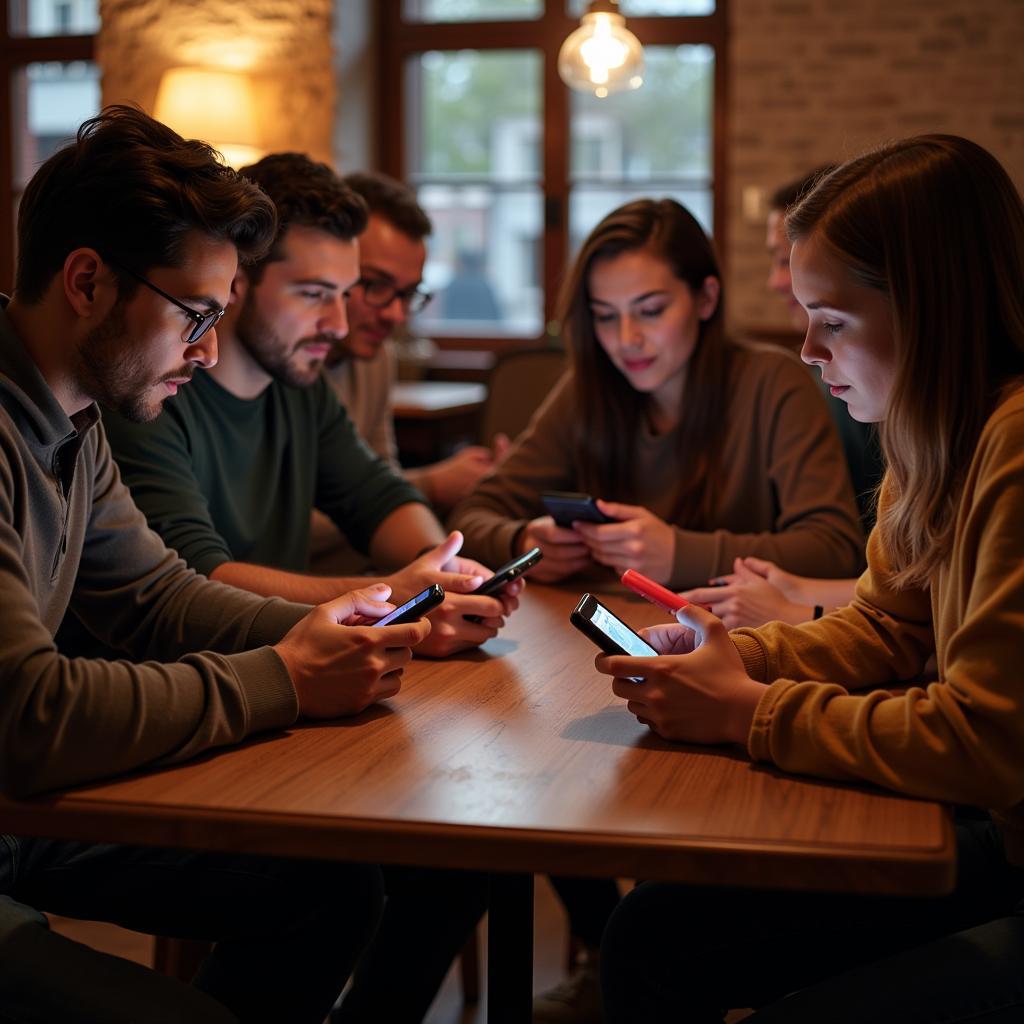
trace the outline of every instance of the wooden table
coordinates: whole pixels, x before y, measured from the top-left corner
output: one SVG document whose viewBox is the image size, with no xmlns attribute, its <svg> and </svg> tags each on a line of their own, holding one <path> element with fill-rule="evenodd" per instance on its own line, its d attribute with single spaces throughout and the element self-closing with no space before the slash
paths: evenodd
<svg viewBox="0 0 1024 1024">
<path fill-rule="evenodd" d="M 479 434 L 479 416 L 488 392 L 486 386 L 480 383 L 451 381 L 400 381 L 393 386 L 391 398 L 396 440 L 403 465 L 413 466 L 431 463 L 447 456 L 460 445 L 478 440 Z"/>
<path fill-rule="evenodd" d="M 673 879 L 693 883 L 909 894 L 943 893 L 953 886 L 954 850 L 950 818 L 942 807 L 863 788 L 786 776 L 768 767 L 751 765 L 739 750 L 674 745 L 658 739 L 637 723 L 593 668 L 594 647 L 566 621 L 579 591 L 530 586 L 505 631 L 481 651 L 440 662 L 416 661 L 407 669 L 402 694 L 354 719 L 297 727 L 177 767 L 81 788 L 49 798 L 0 805 L 5 830 L 68 838 L 481 869 L 493 872 L 489 1020 L 529 1020 L 533 872 Z M 616 588 L 602 599 L 636 627 L 662 618 L 656 608 Z"/>
</svg>

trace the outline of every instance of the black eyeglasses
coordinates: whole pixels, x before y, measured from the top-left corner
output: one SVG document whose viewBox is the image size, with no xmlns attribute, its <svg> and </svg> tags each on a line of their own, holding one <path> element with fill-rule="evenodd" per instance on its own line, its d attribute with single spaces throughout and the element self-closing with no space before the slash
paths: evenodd
<svg viewBox="0 0 1024 1024">
<path fill-rule="evenodd" d="M 388 307 L 397 297 L 407 312 L 414 315 L 422 311 L 433 298 L 432 293 L 421 289 L 419 283 L 401 290 L 384 278 L 361 278 L 357 283 L 362 287 L 364 298 L 368 305 L 378 308 Z"/>
<path fill-rule="evenodd" d="M 184 330 L 182 337 L 182 343 L 190 345 L 196 343 L 217 323 L 226 312 L 225 308 L 219 308 L 205 312 L 195 310 L 163 290 L 143 276 L 130 268 L 114 261 L 108 261 L 159 295 L 172 303 L 184 312 L 192 323 L 191 327 Z"/>
</svg>

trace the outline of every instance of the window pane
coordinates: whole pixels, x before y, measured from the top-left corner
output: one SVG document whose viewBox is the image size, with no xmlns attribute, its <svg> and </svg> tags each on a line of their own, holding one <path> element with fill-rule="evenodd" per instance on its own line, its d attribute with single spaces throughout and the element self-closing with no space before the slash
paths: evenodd
<svg viewBox="0 0 1024 1024">
<path fill-rule="evenodd" d="M 699 16 L 712 14 L 715 10 L 715 0 L 619 0 L 619 13 L 626 17 L 653 16 Z M 581 17 L 588 7 L 589 0 L 567 0 L 567 11 L 574 17 Z"/>
<path fill-rule="evenodd" d="M 98 0 L 8 0 L 10 31 L 12 35 L 35 36 L 83 35 L 95 33 L 99 27 Z"/>
<path fill-rule="evenodd" d="M 674 198 L 691 212 L 709 235 L 713 231 L 713 194 L 710 186 L 689 188 L 663 183 L 657 184 L 653 183 L 647 186 L 625 185 L 612 188 L 588 186 L 575 186 L 570 193 L 569 213 L 570 231 L 569 246 L 570 258 L 575 254 L 588 234 L 605 215 L 627 202 L 639 198 Z"/>
<path fill-rule="evenodd" d="M 525 20 L 538 18 L 543 11 L 543 0 L 405 0 L 403 7 L 403 18 L 408 21 L 429 22 L 461 22 L 507 20 Z"/>
<path fill-rule="evenodd" d="M 468 51 L 427 52 L 407 64 L 409 108 L 407 148 L 410 179 L 434 223 L 424 281 L 437 297 L 417 319 L 415 329 L 433 333 L 495 336 L 539 333 L 542 319 L 541 266 L 543 203 L 541 188 L 541 55 L 535 51 Z"/>
<path fill-rule="evenodd" d="M 81 122 L 97 113 L 101 102 L 99 68 L 93 63 L 80 61 L 68 63 L 51 62 L 31 64 L 14 73 L 14 94 L 15 186 L 20 191 L 41 163 L 65 143 L 73 138 Z"/>
<path fill-rule="evenodd" d="M 603 99 L 580 91 L 572 90 L 572 121 L 571 176 L 573 180 L 634 182 L 662 178 L 705 181 L 712 176 L 712 107 L 714 72 L 714 51 L 710 46 L 646 46 L 644 84 L 637 90 L 615 93 Z"/>
</svg>

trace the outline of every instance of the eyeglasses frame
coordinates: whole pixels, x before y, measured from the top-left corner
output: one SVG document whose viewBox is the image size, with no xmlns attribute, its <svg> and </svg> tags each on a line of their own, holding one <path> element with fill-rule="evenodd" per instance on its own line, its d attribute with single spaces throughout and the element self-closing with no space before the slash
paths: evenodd
<svg viewBox="0 0 1024 1024">
<path fill-rule="evenodd" d="M 380 279 L 362 277 L 355 283 L 362 287 L 364 301 L 373 308 L 380 309 L 386 308 L 397 298 L 408 313 L 415 315 L 422 311 L 433 299 L 433 293 L 422 289 L 420 283 L 404 289 L 399 289 L 382 278 Z M 386 287 L 389 291 L 389 297 L 384 301 L 372 300 L 367 293 L 370 285 L 377 287 Z"/>
</svg>

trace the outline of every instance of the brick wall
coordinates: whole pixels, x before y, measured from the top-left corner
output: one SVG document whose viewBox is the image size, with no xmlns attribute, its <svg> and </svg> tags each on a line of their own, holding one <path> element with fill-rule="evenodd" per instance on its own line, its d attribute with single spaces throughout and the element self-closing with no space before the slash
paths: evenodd
<svg viewBox="0 0 1024 1024">
<path fill-rule="evenodd" d="M 332 0 L 100 0 L 101 28 L 98 41 L 98 60 L 103 72 L 103 103 L 133 101 L 151 112 L 162 71 L 178 65 L 197 65 L 247 71 L 252 74 L 260 117 L 261 143 L 266 150 L 295 149 L 330 160 L 335 94 L 331 46 Z"/>
<path fill-rule="evenodd" d="M 933 130 L 966 135 L 994 152 L 1024 191 L 1024 0 L 729 0 L 731 45 L 727 256 L 729 267 L 730 320 L 734 326 L 788 327 L 787 317 L 776 297 L 766 292 L 762 222 L 744 218 L 744 192 L 749 206 L 760 190 L 769 195 L 775 187 L 820 164 L 849 157 L 884 140 Z"/>
</svg>

